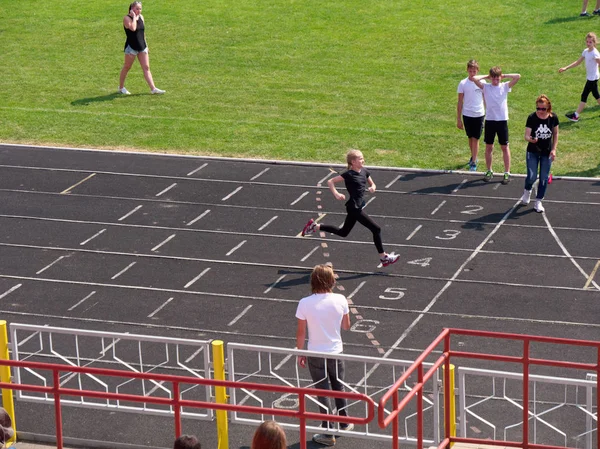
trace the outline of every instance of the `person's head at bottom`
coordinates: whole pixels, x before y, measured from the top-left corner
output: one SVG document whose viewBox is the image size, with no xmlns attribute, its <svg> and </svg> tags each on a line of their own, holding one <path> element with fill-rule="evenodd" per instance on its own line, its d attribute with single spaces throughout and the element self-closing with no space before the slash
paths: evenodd
<svg viewBox="0 0 600 449">
<path fill-rule="evenodd" d="M 196 436 L 192 435 L 182 435 L 176 439 L 174 443 L 173 449 L 201 449 L 201 444 L 198 440 Z"/>
<path fill-rule="evenodd" d="M 251 449 L 286 449 L 287 445 L 286 435 L 282 427 L 274 421 L 265 421 L 257 428 L 254 434 L 251 446 Z"/>
</svg>

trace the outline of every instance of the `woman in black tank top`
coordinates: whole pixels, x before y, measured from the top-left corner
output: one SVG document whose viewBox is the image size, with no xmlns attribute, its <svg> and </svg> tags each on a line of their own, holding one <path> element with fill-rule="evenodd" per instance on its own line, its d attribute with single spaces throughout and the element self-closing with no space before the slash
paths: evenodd
<svg viewBox="0 0 600 449">
<path fill-rule="evenodd" d="M 120 74 L 119 93 L 127 95 L 131 93 L 124 87 L 125 79 L 137 56 L 143 71 L 144 77 L 150 88 L 152 94 L 162 94 L 166 91 L 157 88 L 154 83 L 149 67 L 149 56 L 144 34 L 145 28 L 143 17 L 141 14 L 142 8 L 141 2 L 137 1 L 130 4 L 128 13 L 123 19 L 123 24 L 126 35 L 124 64 Z"/>
</svg>

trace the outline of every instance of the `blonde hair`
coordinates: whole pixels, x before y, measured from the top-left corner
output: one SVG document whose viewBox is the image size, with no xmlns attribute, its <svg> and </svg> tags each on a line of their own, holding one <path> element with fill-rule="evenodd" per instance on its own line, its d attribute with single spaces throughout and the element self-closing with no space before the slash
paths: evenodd
<svg viewBox="0 0 600 449">
<path fill-rule="evenodd" d="M 315 266 L 312 271 L 310 279 L 311 283 L 311 289 L 312 293 L 326 293 L 331 292 L 335 283 L 335 275 L 333 269 L 331 265 L 320 264 Z"/>
<path fill-rule="evenodd" d="M 597 37 L 595 33 L 591 32 L 586 35 L 586 40 L 591 38 L 595 45 L 597 42 Z"/>
<path fill-rule="evenodd" d="M 274 421 L 265 421 L 255 431 L 251 445 L 251 449 L 286 449 L 287 445 L 286 435 L 282 427 Z"/>
<path fill-rule="evenodd" d="M 545 94 L 540 94 L 536 100 L 536 107 L 538 103 L 542 103 L 546 105 L 547 109 L 547 111 L 551 116 L 552 112 L 552 107 L 551 102 L 549 99 Z"/>
<path fill-rule="evenodd" d="M 347 152 L 346 156 L 347 168 L 350 169 L 353 161 L 363 156 L 361 151 L 356 149 L 352 149 Z"/>
</svg>

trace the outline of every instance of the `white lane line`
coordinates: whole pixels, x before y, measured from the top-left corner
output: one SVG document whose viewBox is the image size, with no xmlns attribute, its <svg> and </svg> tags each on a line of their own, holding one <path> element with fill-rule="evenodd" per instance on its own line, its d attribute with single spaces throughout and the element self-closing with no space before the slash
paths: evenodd
<svg viewBox="0 0 600 449">
<path fill-rule="evenodd" d="M 280 282 L 288 275 L 282 275 L 272 284 L 263 292 L 265 294 L 269 292 Z"/>
<path fill-rule="evenodd" d="M 453 193 L 455 193 L 463 186 L 468 182 L 468 179 L 464 179 L 452 192 Z"/>
<path fill-rule="evenodd" d="M 122 221 L 124 220 L 143 207 L 142 205 L 139 205 L 132 210 L 120 218 L 119 217 L 118 221 Z"/>
<path fill-rule="evenodd" d="M 168 242 L 176 236 L 176 234 L 172 234 L 172 235 L 168 237 L 162 242 L 158 244 L 158 245 L 151 249 L 152 253 Z"/>
<path fill-rule="evenodd" d="M 69 308 L 68 311 L 71 311 L 77 307 L 88 299 L 96 293 L 96 291 L 92 291 L 91 293 Z"/>
<path fill-rule="evenodd" d="M 234 324 L 248 312 L 252 307 L 252 305 L 248 305 L 242 312 L 229 323 L 228 322 L 228 326 L 232 326 Z"/>
<path fill-rule="evenodd" d="M 431 215 L 433 215 L 439 211 L 444 205 L 446 202 L 446 200 L 443 200 L 431 213 Z"/>
<path fill-rule="evenodd" d="M 244 187 L 242 186 L 240 186 L 237 188 L 229 194 L 223 198 L 222 197 L 221 201 L 225 201 L 232 197 L 234 195 L 238 192 Z"/>
<path fill-rule="evenodd" d="M 151 318 L 155 315 L 166 306 L 175 298 L 173 297 L 172 297 L 167 300 L 155 310 L 147 316 L 147 318 Z"/>
<path fill-rule="evenodd" d="M 278 218 L 278 216 L 274 216 L 259 228 L 258 227 L 258 231 L 262 231 L 263 230 L 274 221 Z"/>
<path fill-rule="evenodd" d="M 244 245 L 247 241 L 248 240 L 243 240 L 243 241 L 238 244 L 238 245 L 233 248 L 227 253 L 226 252 L 226 256 L 230 256 L 232 254 L 238 249 Z"/>
<path fill-rule="evenodd" d="M 418 225 L 413 231 L 406 239 L 407 241 L 412 239 L 413 236 L 421 229 L 423 225 Z"/>
<path fill-rule="evenodd" d="M 118 339 L 113 340 L 110 344 L 105 347 L 104 346 L 100 352 L 99 350 L 99 354 L 104 355 L 120 341 L 122 340 L 120 338 L 116 338 Z M 98 303 L 95 303 L 92 307 L 96 304 Z"/>
<path fill-rule="evenodd" d="M 193 219 L 193 220 L 186 224 L 186 226 L 190 226 L 201 219 L 209 213 L 210 213 L 210 209 L 208 209 L 205 211 L 197 217 Z"/>
<path fill-rule="evenodd" d="M 306 255 L 301 259 L 301 262 L 304 262 L 321 247 L 319 246 L 317 246 L 314 248 Z"/>
<path fill-rule="evenodd" d="M 185 363 L 188 363 L 194 359 L 197 355 L 203 351 L 203 349 L 204 348 L 200 347 L 185 360 Z"/>
<path fill-rule="evenodd" d="M 61 256 L 56 259 L 56 260 L 52 262 L 48 265 L 40 270 L 35 273 L 38 274 L 39 274 L 43 272 L 67 256 Z"/>
<path fill-rule="evenodd" d="M 173 188 L 177 185 L 177 183 L 173 183 L 173 184 L 166 188 L 154 196 L 158 197 L 162 195 L 167 192 Z"/>
<path fill-rule="evenodd" d="M 265 173 L 270 170 L 270 168 L 266 168 L 260 172 L 250 179 L 252 181 L 258 178 Z"/>
<path fill-rule="evenodd" d="M 400 179 L 401 179 L 403 175 L 399 175 L 384 187 L 387 189 L 390 188 L 392 185 Z"/>
<path fill-rule="evenodd" d="M 273 369 L 276 371 L 277 371 L 294 355 L 289 354 Z"/>
<path fill-rule="evenodd" d="M 84 182 L 96 175 L 96 173 L 92 173 L 92 174 L 68 188 L 61 192 L 61 194 L 65 194 L 70 193 L 70 191 Z"/>
<path fill-rule="evenodd" d="M 190 176 L 201 170 L 207 166 L 208 164 L 209 163 L 204 163 L 204 164 L 187 174 L 187 176 Z"/>
<path fill-rule="evenodd" d="M 309 191 L 305 191 L 295 200 L 291 203 L 290 202 L 290 206 L 292 206 L 296 204 L 300 201 L 306 196 L 309 194 Z"/>
<path fill-rule="evenodd" d="M 186 289 L 192 285 L 199 279 L 207 273 L 211 268 L 209 267 L 204 270 L 198 275 L 185 285 L 184 288 Z"/>
<path fill-rule="evenodd" d="M 562 242 L 554 230 L 549 221 L 546 215 L 546 213 L 542 213 L 545 222 L 551 234 L 561 249 L 564 255 L 568 257 L 569 259 L 575 266 L 584 277 L 587 281 L 590 277 L 577 262 L 572 256 Z M 596 289 L 600 290 L 600 286 L 594 281 L 591 281 L 591 283 Z"/>
<path fill-rule="evenodd" d="M 347 296 L 348 299 L 352 299 L 357 292 L 366 284 L 366 281 L 364 281 L 360 283 L 354 291 Z"/>
<path fill-rule="evenodd" d="M 520 200 L 518 200 L 496 225 L 490 233 L 461 265 L 452 276 L 424 309 L 420 313 L 417 317 L 408 327 L 399 338 L 382 357 L 387 358 L 401 343 L 421 320 L 425 315 L 436 303 L 441 296 L 447 290 L 463 271 L 467 264 L 473 260 L 492 237 L 496 233 L 518 206 L 520 204 Z"/>
<path fill-rule="evenodd" d="M 594 278 L 598 269 L 600 266 L 600 259 L 596 264 L 589 277 L 583 288 L 586 289 L 587 289 Z"/>
<path fill-rule="evenodd" d="M 101 230 L 88 239 L 80 243 L 80 246 L 82 246 L 86 244 L 106 231 L 106 228 Z"/>
<path fill-rule="evenodd" d="M 337 175 L 338 173 L 334 171 L 330 171 L 326 176 L 317 182 L 317 186 L 319 186 L 320 185 L 332 175 L 334 174 Z"/>
<path fill-rule="evenodd" d="M 502 184 L 500 183 L 496 183 L 496 184 L 493 188 L 493 190 L 498 190 Z"/>
<path fill-rule="evenodd" d="M 600 192 L 594 192 L 596 191 L 592 192 L 586 192 L 586 194 L 600 194 Z"/>
<path fill-rule="evenodd" d="M 126 267 L 122 270 L 110 278 L 113 280 L 120 276 L 120 275 L 124 273 L 134 265 L 136 264 L 136 262 L 132 262 Z"/>
<path fill-rule="evenodd" d="M 0 299 L 1 299 L 8 295 L 22 286 L 22 284 L 17 284 L 5 292 L 1 295 L 0 294 Z"/>
<path fill-rule="evenodd" d="M 376 197 L 372 196 L 374 197 L 372 197 L 366 202 L 364 207 L 363 208 L 363 209 L 367 207 L 370 203 L 376 199 Z"/>
</svg>

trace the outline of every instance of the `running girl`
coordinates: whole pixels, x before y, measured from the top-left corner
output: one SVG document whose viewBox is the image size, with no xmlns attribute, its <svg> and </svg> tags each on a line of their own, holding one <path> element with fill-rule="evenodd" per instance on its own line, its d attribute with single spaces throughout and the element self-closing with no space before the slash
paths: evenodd
<svg viewBox="0 0 600 449">
<path fill-rule="evenodd" d="M 339 193 L 334 184 L 344 182 L 350 198 L 345 204 L 347 212 L 346 218 L 342 227 L 338 228 L 334 226 L 316 223 L 314 219 L 310 219 L 302 231 L 302 236 L 322 230 L 342 237 L 347 237 L 357 221 L 373 233 L 373 240 L 380 257 L 381 266 L 385 267 L 394 263 L 399 259 L 399 255 L 392 252 L 388 254 L 384 251 L 381 236 L 381 229 L 364 211 L 365 202 L 363 198 L 368 183 L 368 191 L 372 193 L 377 189 L 369 171 L 364 166 L 364 158 L 362 152 L 358 150 L 351 150 L 346 154 L 347 170 L 339 175 L 328 180 L 328 186 L 334 197 L 341 201 L 346 199 L 345 194 Z"/>
</svg>

